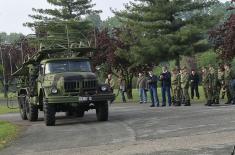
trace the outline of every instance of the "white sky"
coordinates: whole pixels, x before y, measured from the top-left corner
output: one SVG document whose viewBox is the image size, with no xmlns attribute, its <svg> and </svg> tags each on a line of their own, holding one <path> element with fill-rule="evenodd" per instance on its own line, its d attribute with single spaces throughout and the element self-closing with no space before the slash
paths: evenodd
<svg viewBox="0 0 235 155">
<path fill-rule="evenodd" d="M 51 6 L 45 1 L 47 0 L 0 0 L 0 32 L 8 32 L 6 33 L 15 32 L 19 33 L 28 34 L 32 31 L 28 28 L 23 26 L 22 24 L 26 22 L 32 20 L 27 16 L 32 13 L 32 8 L 47 8 Z M 101 19 L 105 19 L 110 16 L 114 16 L 113 15 L 110 10 L 110 8 L 120 10 L 124 8 L 122 4 L 127 3 L 131 0 L 93 0 L 94 3 L 96 3 L 95 9 L 98 9 L 103 11 L 102 15 L 101 13 Z M 227 1 L 225 0 L 221 0 L 222 2 Z"/>
</svg>

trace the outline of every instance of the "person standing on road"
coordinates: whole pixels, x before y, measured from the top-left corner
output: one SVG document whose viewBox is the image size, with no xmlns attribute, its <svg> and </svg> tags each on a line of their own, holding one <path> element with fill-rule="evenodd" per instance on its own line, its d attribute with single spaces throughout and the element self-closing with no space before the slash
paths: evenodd
<svg viewBox="0 0 235 155">
<path fill-rule="evenodd" d="M 202 67 L 202 85 L 204 93 L 206 100 L 208 100 L 207 87 L 207 82 L 206 84 L 208 76 L 207 69 L 206 67 Z"/>
<path fill-rule="evenodd" d="M 108 74 L 108 76 L 106 80 L 105 79 L 105 84 L 108 84 L 112 92 L 113 92 L 115 85 L 115 83 L 112 77 L 112 74 Z"/>
<path fill-rule="evenodd" d="M 143 73 L 139 73 L 138 77 L 139 75 L 137 82 L 137 88 L 139 89 L 140 103 L 140 104 L 145 103 L 147 103 L 147 95 L 146 91 L 147 87 L 147 79 Z"/>
<path fill-rule="evenodd" d="M 159 101 L 158 97 L 157 88 L 158 77 L 155 75 L 154 75 L 152 71 L 149 71 L 149 76 L 147 81 L 150 93 L 151 99 L 152 104 L 151 105 L 150 107 L 159 107 Z"/>
<path fill-rule="evenodd" d="M 215 102 L 214 100 L 215 104 L 220 104 L 220 93 L 222 88 L 224 84 L 224 71 L 223 67 L 219 66 L 218 70 L 217 71 L 217 77 L 216 86 L 215 90 L 216 88 L 215 93 Z"/>
<path fill-rule="evenodd" d="M 120 76 L 119 79 L 119 91 L 121 92 L 122 102 L 125 103 L 126 103 L 126 99 L 125 95 L 126 89 L 126 82 L 123 76 Z"/>
<path fill-rule="evenodd" d="M 210 65 L 209 68 L 209 73 L 212 81 L 211 90 L 212 99 L 211 100 L 211 104 L 216 104 L 217 92 L 216 93 L 217 89 L 217 85 L 218 77 L 217 73 L 212 65 Z"/>
<path fill-rule="evenodd" d="M 165 66 L 162 68 L 162 72 L 160 76 L 161 85 L 162 95 L 162 105 L 163 107 L 166 106 L 166 93 L 167 95 L 168 100 L 168 104 L 170 107 L 172 102 L 171 99 L 171 74 L 168 70 L 166 66 Z"/>
<path fill-rule="evenodd" d="M 194 92 L 196 96 L 199 100 L 200 97 L 198 89 L 199 81 L 199 75 L 195 72 L 197 71 L 193 70 L 191 72 L 190 79 L 191 93 L 191 99 L 194 99 Z"/>
<path fill-rule="evenodd" d="M 204 80 L 204 86 L 206 90 L 207 98 L 207 103 L 204 105 L 209 106 L 211 106 L 213 102 L 212 99 L 213 101 L 213 75 L 211 70 L 209 68 L 208 72 L 207 70 L 205 76 L 203 80 Z"/>
<path fill-rule="evenodd" d="M 180 96 L 181 90 L 181 81 L 179 72 L 177 68 L 174 68 L 172 71 L 172 93 L 173 91 L 172 97 L 172 101 L 174 106 L 181 106 Z"/>
<path fill-rule="evenodd" d="M 189 83 L 190 79 L 189 74 L 186 67 L 185 68 L 184 66 L 183 71 L 181 74 L 181 86 L 183 94 L 183 98 L 186 100 L 184 100 L 185 102 L 185 106 L 191 106 L 189 93 L 188 91 L 189 87 Z"/>
<path fill-rule="evenodd" d="M 230 90 L 231 86 L 230 88 L 231 84 L 230 86 L 232 79 L 232 73 L 231 68 L 229 64 L 225 64 L 224 69 L 225 67 L 224 78 L 224 84 L 225 82 L 224 87 L 227 95 L 227 99 L 228 99 L 226 103 L 227 104 L 231 104 L 232 100 L 231 89 Z"/>
</svg>

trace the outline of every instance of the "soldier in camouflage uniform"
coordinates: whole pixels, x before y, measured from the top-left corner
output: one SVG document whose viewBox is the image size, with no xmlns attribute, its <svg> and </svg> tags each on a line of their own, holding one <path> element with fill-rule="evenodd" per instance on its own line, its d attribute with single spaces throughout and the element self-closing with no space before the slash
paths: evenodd
<svg viewBox="0 0 235 155">
<path fill-rule="evenodd" d="M 222 88 L 224 84 L 224 71 L 222 67 L 219 67 L 217 73 L 216 90 L 215 88 L 216 92 L 215 90 L 215 104 L 219 104 L 220 97 L 220 93 Z"/>
<path fill-rule="evenodd" d="M 181 86 L 183 94 L 183 98 L 185 99 L 185 106 L 191 106 L 189 92 L 188 93 L 189 87 L 189 85 L 190 77 L 186 67 L 185 68 L 184 66 L 183 71 L 181 74 Z"/>
<path fill-rule="evenodd" d="M 213 66 L 209 65 L 209 75 L 211 82 L 211 86 L 209 87 L 212 87 L 208 89 L 210 89 L 209 92 L 211 96 L 211 104 L 215 104 L 217 92 L 217 87 L 218 75 L 216 71 Z"/>
<path fill-rule="evenodd" d="M 207 68 L 206 67 L 202 67 L 202 85 L 204 93 L 206 100 L 208 99 L 207 91 L 206 82 L 208 74 L 207 72 Z"/>
<path fill-rule="evenodd" d="M 208 106 L 211 106 L 213 103 L 213 82 L 214 78 L 213 71 L 214 70 L 210 69 L 209 70 L 205 72 L 203 79 L 203 86 L 207 95 L 207 103 L 204 105 Z"/>
<path fill-rule="evenodd" d="M 232 100 L 231 90 L 230 89 L 230 85 L 232 78 L 232 73 L 231 68 L 229 64 L 225 64 L 224 69 L 225 67 L 224 76 L 224 86 L 227 96 L 228 102 L 227 100 L 226 104 L 231 104 Z"/>
<path fill-rule="evenodd" d="M 181 81 L 179 72 L 177 68 L 174 68 L 172 72 L 173 73 L 172 76 L 172 90 L 173 94 L 172 92 L 173 96 L 172 94 L 173 98 L 172 96 L 173 105 L 177 106 L 181 106 L 180 96 L 182 95 L 180 95 L 181 91 Z"/>
</svg>

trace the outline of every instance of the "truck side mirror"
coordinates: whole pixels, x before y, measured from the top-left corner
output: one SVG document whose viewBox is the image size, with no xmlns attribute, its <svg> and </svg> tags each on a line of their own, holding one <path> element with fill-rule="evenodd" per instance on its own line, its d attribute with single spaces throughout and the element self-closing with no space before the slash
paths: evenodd
<svg viewBox="0 0 235 155">
<path fill-rule="evenodd" d="M 40 75 L 44 75 L 45 71 L 45 67 L 46 66 L 42 65 L 40 67 Z"/>
<path fill-rule="evenodd" d="M 98 72 L 99 70 L 100 72 L 101 68 L 100 66 L 96 66 L 95 68 Z"/>
</svg>

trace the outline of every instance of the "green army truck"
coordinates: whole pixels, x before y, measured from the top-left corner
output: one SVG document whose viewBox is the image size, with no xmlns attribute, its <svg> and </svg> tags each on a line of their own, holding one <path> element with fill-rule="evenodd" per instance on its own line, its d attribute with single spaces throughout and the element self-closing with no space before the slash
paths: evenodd
<svg viewBox="0 0 235 155">
<path fill-rule="evenodd" d="M 70 49 L 70 53 L 74 53 L 72 55 L 66 56 L 67 49 L 42 50 L 34 55 L 34 56 L 24 63 L 22 67 L 13 74 L 13 76 L 17 76 L 20 80 L 17 93 L 19 106 L 20 110 L 20 114 L 23 120 L 36 121 L 38 120 L 38 112 L 43 110 L 45 124 L 48 126 L 54 126 L 56 119 L 56 112 L 65 112 L 67 116 L 72 116 L 83 117 L 85 112 L 91 109 L 95 109 L 98 122 L 99 121 L 107 121 L 109 113 L 109 103 L 114 100 L 115 96 L 108 85 L 99 83 L 96 74 L 92 70 L 89 58 L 84 57 L 82 53 L 92 50 L 84 47 L 77 49 Z"/>
</svg>

